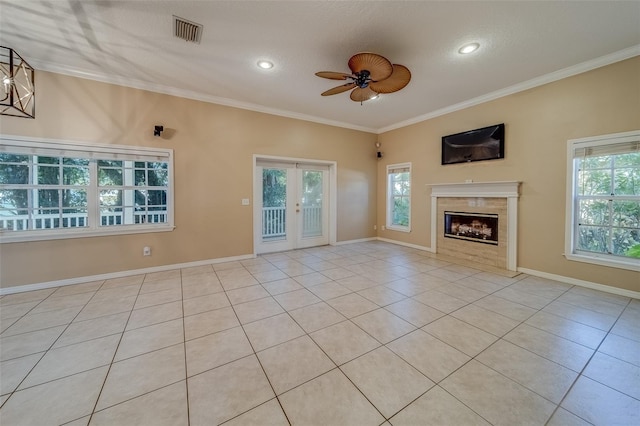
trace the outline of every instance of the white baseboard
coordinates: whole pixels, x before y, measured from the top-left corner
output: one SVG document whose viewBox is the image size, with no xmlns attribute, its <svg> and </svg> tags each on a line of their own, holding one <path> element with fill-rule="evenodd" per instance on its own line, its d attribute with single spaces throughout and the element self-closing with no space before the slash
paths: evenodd
<svg viewBox="0 0 640 426">
<path fill-rule="evenodd" d="M 332 245 L 336 246 L 345 245 L 351 244 L 365 242 L 378 240 L 377 239 L 376 237 L 369 237 L 371 238 L 366 238 L 351 240 L 347 240 L 333 243 Z"/>
<path fill-rule="evenodd" d="M 44 289 L 55 287 L 65 286 L 142 274 L 167 271 L 168 270 L 185 268 L 256 258 L 254 254 L 236 256 L 160 266 L 95 275 L 24 285 L 0 288 L 0 295 L 4 295 Z M 518 267 L 517 271 L 530 275 L 562 282 L 631 298 L 640 299 L 640 292 L 618 288 L 606 285 L 573 278 L 526 268 Z M 379 237 L 343 241 L 335 243 L 336 246 L 371 241 L 381 241 L 425 251 L 432 252 L 432 248 Z"/>
<path fill-rule="evenodd" d="M 434 251 L 429 247 L 417 245 L 390 239 L 379 237 L 378 236 L 377 240 L 403 246 L 420 250 L 429 252 L 434 253 Z"/>
<path fill-rule="evenodd" d="M 0 295 L 5 295 L 24 292 L 71 285 L 103 280 L 118 278 L 135 275 L 166 271 L 168 270 L 193 267 L 242 260 L 252 259 L 257 256 L 250 254 L 248 255 L 243 255 L 221 258 L 190 262 L 177 264 L 165 265 L 140 269 L 115 272 L 90 276 L 79 277 L 53 281 L 0 288 Z"/>
<path fill-rule="evenodd" d="M 592 289 L 618 295 L 638 299 L 640 299 L 640 292 L 618 288 L 606 285 L 573 278 L 549 273 L 525 268 L 518 267 L 517 271 L 530 275 L 562 282 Z"/>
</svg>

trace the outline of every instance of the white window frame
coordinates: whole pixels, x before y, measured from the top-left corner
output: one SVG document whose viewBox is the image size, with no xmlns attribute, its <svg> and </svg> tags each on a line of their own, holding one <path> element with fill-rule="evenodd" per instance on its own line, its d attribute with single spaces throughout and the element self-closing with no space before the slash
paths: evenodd
<svg viewBox="0 0 640 426">
<path fill-rule="evenodd" d="M 99 222 L 100 214 L 100 200 L 98 195 L 100 190 L 97 180 L 96 168 L 90 171 L 90 184 L 87 188 L 87 196 L 89 220 L 89 227 L 80 227 L 60 228 L 16 231 L 0 230 L 0 243 L 7 243 L 77 238 L 116 235 L 162 232 L 174 230 L 174 188 L 173 149 L 139 147 L 120 145 L 105 145 L 38 138 L 29 138 L 20 136 L 0 135 L 0 152 L 21 153 L 32 155 L 63 156 L 73 156 L 91 159 L 116 159 L 151 162 L 156 161 L 167 162 L 168 166 L 167 209 L 167 221 L 160 223 L 131 224 L 112 226 L 100 226 Z"/>
<path fill-rule="evenodd" d="M 640 259 L 628 258 L 601 253 L 586 252 L 577 250 L 576 245 L 578 226 L 576 217 L 579 213 L 576 192 L 577 174 L 575 157 L 574 153 L 580 149 L 610 145 L 628 142 L 640 141 L 640 130 L 592 137 L 569 140 L 567 144 L 567 189 L 565 235 L 565 256 L 568 260 L 582 262 L 635 271 L 640 271 Z"/>
<path fill-rule="evenodd" d="M 387 165 L 386 170 L 386 229 L 403 232 L 411 232 L 411 217 L 412 203 L 411 198 L 412 190 L 412 175 L 411 170 L 412 166 L 411 162 L 406 163 L 400 163 Z M 394 201 L 393 191 L 391 187 L 392 183 L 390 175 L 399 173 L 398 170 L 406 170 L 409 174 L 409 185 L 410 189 L 408 197 L 409 203 L 408 222 L 410 223 L 406 226 L 392 224 Z"/>
</svg>

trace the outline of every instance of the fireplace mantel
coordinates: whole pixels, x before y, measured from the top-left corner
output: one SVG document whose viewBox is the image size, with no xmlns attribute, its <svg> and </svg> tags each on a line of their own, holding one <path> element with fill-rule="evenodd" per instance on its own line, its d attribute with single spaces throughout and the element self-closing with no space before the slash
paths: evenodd
<svg viewBox="0 0 640 426">
<path fill-rule="evenodd" d="M 519 196 L 519 188 L 520 182 L 516 181 L 497 181 L 495 182 L 472 182 L 456 183 L 434 184 L 428 184 L 432 189 L 431 197 L 463 197 L 510 198 Z"/>
<path fill-rule="evenodd" d="M 518 211 L 517 213 L 520 181 L 497 181 L 495 182 L 472 182 L 437 184 L 428 184 L 431 188 L 431 250 L 437 253 L 437 239 L 438 231 L 437 227 L 438 203 L 438 198 L 505 198 L 507 202 L 507 270 L 516 271 L 517 265 L 517 223 Z"/>
</svg>

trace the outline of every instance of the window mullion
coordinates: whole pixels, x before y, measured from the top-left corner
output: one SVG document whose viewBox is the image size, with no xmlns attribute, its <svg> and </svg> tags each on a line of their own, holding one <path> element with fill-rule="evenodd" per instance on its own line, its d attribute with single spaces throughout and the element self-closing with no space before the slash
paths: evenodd
<svg viewBox="0 0 640 426">
<path fill-rule="evenodd" d="M 98 229 L 100 221 L 100 216 L 98 183 L 97 160 L 91 160 L 89 163 L 89 184 L 87 188 L 87 207 L 88 227 L 91 229 Z"/>
<path fill-rule="evenodd" d="M 59 160 L 58 171 L 58 183 L 57 187 L 58 193 L 58 209 L 59 227 L 64 227 L 63 223 L 64 201 L 65 194 L 65 190 L 63 189 L 64 181 L 63 165 L 64 161 L 61 156 Z"/>
<path fill-rule="evenodd" d="M 608 239 L 607 244 L 608 252 L 609 254 L 613 254 L 613 215 L 614 214 L 613 207 L 613 201 L 614 200 L 610 199 L 608 205 L 609 203 L 609 213 L 608 234 Z"/>
<path fill-rule="evenodd" d="M 614 212 L 613 207 L 613 199 L 615 196 L 615 184 L 616 186 L 615 177 L 616 179 L 615 170 L 615 165 L 614 156 L 610 156 L 609 160 L 610 174 L 610 180 L 611 184 L 610 191 L 611 196 L 608 203 L 609 210 L 608 233 L 608 237 L 607 246 L 608 254 L 613 254 L 613 216 Z"/>
<path fill-rule="evenodd" d="M 133 211 L 134 201 L 134 191 L 132 188 L 134 184 L 134 162 L 130 161 L 123 161 L 123 197 L 122 195 L 123 224 L 135 224 Z"/>
<path fill-rule="evenodd" d="M 580 158 L 576 158 L 573 163 L 574 167 L 574 181 L 573 214 L 572 223 L 573 223 L 571 252 L 574 252 L 578 248 L 579 236 L 580 201 L 580 197 L 583 193 L 582 189 L 584 179 L 580 179 L 580 170 L 583 166 L 583 162 Z"/>
<path fill-rule="evenodd" d="M 28 220 L 27 229 L 32 230 L 36 229 L 35 209 L 38 207 L 38 200 L 37 193 L 38 195 L 37 182 L 37 156 L 30 156 L 29 179 L 29 184 L 33 186 L 33 190 L 28 191 L 27 201 L 28 215 Z"/>
</svg>

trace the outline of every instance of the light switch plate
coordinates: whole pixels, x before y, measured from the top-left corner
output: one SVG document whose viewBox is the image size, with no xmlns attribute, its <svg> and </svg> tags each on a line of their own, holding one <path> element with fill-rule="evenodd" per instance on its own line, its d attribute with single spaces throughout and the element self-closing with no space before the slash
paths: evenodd
<svg viewBox="0 0 640 426">
<path fill-rule="evenodd" d="M 241 204 L 246 206 L 250 205 L 250 200 L 246 198 L 242 199 L 242 200 Z"/>
</svg>

